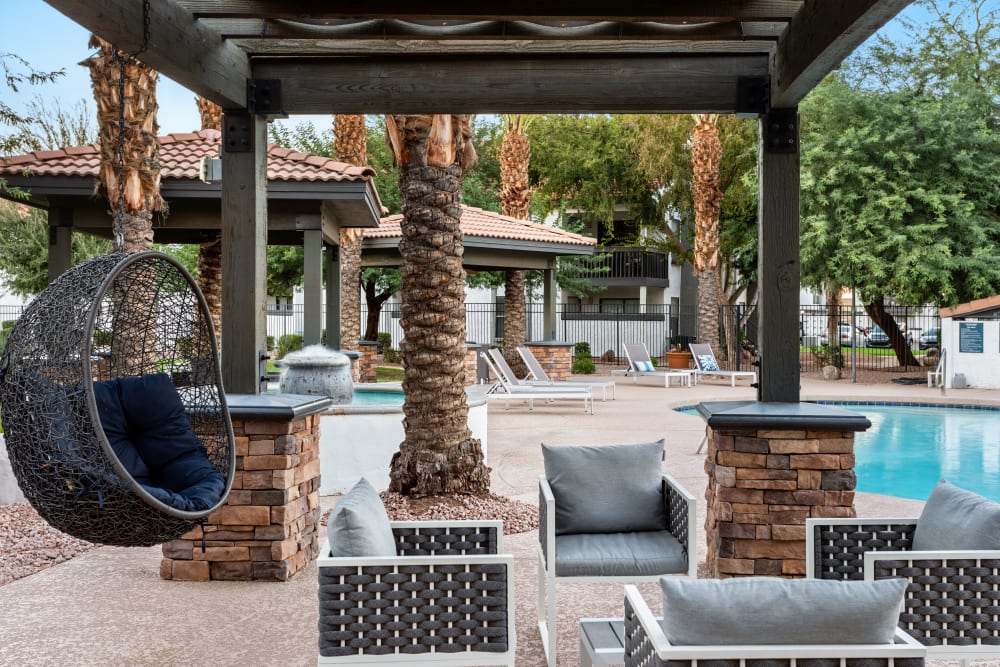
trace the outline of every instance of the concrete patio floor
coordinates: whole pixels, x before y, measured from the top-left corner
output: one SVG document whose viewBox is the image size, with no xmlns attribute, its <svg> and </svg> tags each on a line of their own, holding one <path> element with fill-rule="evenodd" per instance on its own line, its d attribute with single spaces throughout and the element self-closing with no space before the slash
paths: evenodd
<svg viewBox="0 0 1000 667">
<path fill-rule="evenodd" d="M 0 665 L 176 665 L 196 663 L 223 666 L 303 666 L 316 664 L 316 566 L 314 562 L 287 583 L 212 582 L 198 583 L 166 581 L 159 579 L 160 548 L 100 547 L 60 565 L 0 587 Z M 699 524 L 705 517 L 703 455 L 695 454 L 705 430 L 702 418 L 675 412 L 671 408 L 709 400 L 755 399 L 755 389 L 709 380 L 696 387 L 664 387 L 649 377 L 636 383 L 618 378 L 617 401 L 596 402 L 596 415 L 586 414 L 576 403 L 536 405 L 534 412 L 518 405 L 505 412 L 501 402 L 489 407 L 488 463 L 492 466 L 493 492 L 536 504 L 537 479 L 543 468 L 539 444 L 607 444 L 651 441 L 665 436 L 668 447 L 664 468 L 699 498 Z M 535 618 L 537 539 L 535 532 L 505 537 L 506 550 L 515 555 L 517 648 L 517 666 L 534 667 L 544 664 Z M 863 385 L 802 379 L 803 399 L 880 400 L 1000 404 L 1000 391 L 970 389 L 942 391 L 917 385 Z M 609 584 L 559 585 L 559 666 L 578 665 L 578 618 L 622 615 L 622 586 Z M 859 516 L 916 516 L 921 502 L 858 492 L 856 502 Z M 659 606 L 657 584 L 640 587 L 656 612 Z M 704 561 L 705 538 L 699 525 L 699 560 Z M 324 508 L 334 505 L 335 497 L 324 498 Z"/>
</svg>

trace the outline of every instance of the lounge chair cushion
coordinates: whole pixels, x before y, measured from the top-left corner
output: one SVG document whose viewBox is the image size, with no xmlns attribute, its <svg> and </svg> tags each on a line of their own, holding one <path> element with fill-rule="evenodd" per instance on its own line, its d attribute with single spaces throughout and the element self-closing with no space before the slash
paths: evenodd
<svg viewBox="0 0 1000 667">
<path fill-rule="evenodd" d="M 699 370 L 706 371 L 716 371 L 720 370 L 714 355 L 707 354 L 709 355 L 697 355 Z"/>
<path fill-rule="evenodd" d="M 383 503 L 375 489 L 365 478 L 361 478 L 343 497 L 334 508 L 328 520 L 328 537 L 332 557 L 393 557 L 397 555 L 396 546 L 389 519 Z"/>
<path fill-rule="evenodd" d="M 610 533 L 665 530 L 667 523 L 663 504 L 661 463 L 663 455 L 664 440 L 655 443 L 594 446 L 542 446 L 545 475 L 551 487 L 555 501 L 555 530 L 557 535 L 580 533 Z"/>
<path fill-rule="evenodd" d="M 654 576 L 662 574 L 682 573 L 687 571 L 687 557 L 684 547 L 668 530 L 624 533 L 576 534 L 556 536 L 556 576 Z"/>
<path fill-rule="evenodd" d="M 644 372 L 653 372 L 655 369 L 651 361 L 642 360 L 634 362 L 637 371 Z"/>
<path fill-rule="evenodd" d="M 942 479 L 937 483 L 925 505 L 914 532 L 912 547 L 913 551 L 974 550 L 1000 550 L 1000 504 L 977 494 L 957 487 Z"/>
<path fill-rule="evenodd" d="M 720 645 L 883 644 L 892 642 L 907 581 L 901 578 L 870 581 L 795 580 L 767 577 L 753 577 L 721 580 L 676 578 L 661 578 L 663 596 L 664 632 L 671 643 L 677 645 Z"/>
</svg>

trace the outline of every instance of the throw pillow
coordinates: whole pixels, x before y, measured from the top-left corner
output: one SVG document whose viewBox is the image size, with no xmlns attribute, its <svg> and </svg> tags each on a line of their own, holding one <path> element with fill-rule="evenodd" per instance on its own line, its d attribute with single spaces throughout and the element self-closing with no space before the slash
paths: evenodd
<svg viewBox="0 0 1000 667">
<path fill-rule="evenodd" d="M 797 580 L 766 577 L 754 577 L 720 580 L 665 577 L 661 579 L 664 613 L 663 630 L 673 645 L 848 644 L 883 644 L 892 642 L 907 581 L 900 578 L 866 581 Z"/>
<path fill-rule="evenodd" d="M 374 488 L 365 478 L 361 478 L 343 497 L 334 508 L 328 520 L 328 537 L 332 557 L 389 557 L 397 555 L 395 540 L 387 513 L 379 495 Z"/>
<path fill-rule="evenodd" d="M 664 440 L 655 443 L 594 446 L 542 446 L 545 474 L 554 495 L 556 534 L 633 532 L 666 530 L 666 515 L 663 504 L 661 463 L 663 456 Z"/>
<path fill-rule="evenodd" d="M 915 529 L 912 547 L 913 551 L 968 550 L 1000 550 L 1000 504 L 972 492 L 959 488 L 942 479 L 938 482 L 927 501 Z"/>
<path fill-rule="evenodd" d="M 708 354 L 706 355 L 697 355 L 698 361 L 698 365 L 702 371 L 718 371 L 719 367 L 715 358 L 714 355 Z"/>
<path fill-rule="evenodd" d="M 655 369 L 651 361 L 643 361 L 634 362 L 638 371 L 643 372 L 651 372 Z"/>
</svg>

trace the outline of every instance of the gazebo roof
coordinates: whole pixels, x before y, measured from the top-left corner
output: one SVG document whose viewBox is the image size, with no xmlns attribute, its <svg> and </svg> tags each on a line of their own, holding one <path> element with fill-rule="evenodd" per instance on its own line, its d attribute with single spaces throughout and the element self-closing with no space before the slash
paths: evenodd
<svg viewBox="0 0 1000 667">
<path fill-rule="evenodd" d="M 276 243 L 296 243 L 301 236 L 302 215 L 313 215 L 318 222 L 321 212 L 342 226 L 375 226 L 382 209 L 374 183 L 375 170 L 370 167 L 359 167 L 314 154 L 294 151 L 269 143 L 267 153 L 267 169 L 270 241 Z M 0 162 L 0 173 L 13 185 L 30 193 L 30 203 L 40 207 L 73 210 L 72 226 L 86 232 L 110 235 L 110 222 L 106 203 L 94 197 L 100 162 L 100 145 L 92 144 L 8 157 Z M 205 157 L 219 157 L 221 133 L 215 129 L 196 132 L 170 134 L 160 137 L 161 194 L 170 204 L 170 214 L 154 231 L 157 242 L 197 242 L 205 231 L 219 229 L 220 182 L 202 182 L 201 163 Z"/>
<path fill-rule="evenodd" d="M 549 268 L 549 263 L 554 257 L 568 255 L 593 255 L 597 243 L 596 239 L 584 236 L 546 225 L 518 219 L 478 208 L 463 205 L 460 223 L 465 251 L 462 265 L 475 269 L 520 268 Z M 399 264 L 398 244 L 402 236 L 400 224 L 404 216 L 398 214 L 382 218 L 378 227 L 363 229 L 363 264 L 367 266 L 395 266 Z"/>
</svg>

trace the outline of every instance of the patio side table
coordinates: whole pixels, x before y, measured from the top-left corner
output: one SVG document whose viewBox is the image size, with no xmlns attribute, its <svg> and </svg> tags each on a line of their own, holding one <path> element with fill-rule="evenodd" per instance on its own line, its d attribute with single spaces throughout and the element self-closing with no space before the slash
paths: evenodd
<svg viewBox="0 0 1000 667">
<path fill-rule="evenodd" d="M 580 667 L 624 667 L 624 623 L 623 618 L 581 618 L 580 623 Z"/>
</svg>

